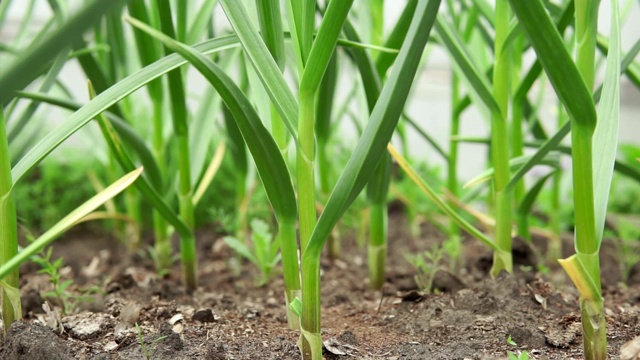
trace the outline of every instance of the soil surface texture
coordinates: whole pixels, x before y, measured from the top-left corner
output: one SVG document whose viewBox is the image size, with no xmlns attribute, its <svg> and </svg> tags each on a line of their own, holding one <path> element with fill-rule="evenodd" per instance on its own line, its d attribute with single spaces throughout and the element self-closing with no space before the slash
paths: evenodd
<svg viewBox="0 0 640 360">
<path fill-rule="evenodd" d="M 37 264 L 26 264 L 21 269 L 24 320 L 14 323 L 1 343 L 0 359 L 12 360 L 55 359 L 211 359 L 301 359 L 297 345 L 299 333 L 288 328 L 284 308 L 283 282 L 279 274 L 263 288 L 256 285 L 257 271 L 252 264 L 241 262 L 222 241 L 223 236 L 210 229 L 197 233 L 200 286 L 195 293 L 186 295 L 178 263 L 167 277 L 158 277 L 148 256 L 128 254 L 125 245 L 85 228 L 74 231 L 55 244 L 53 259 L 63 255 L 67 266 L 61 270 L 62 280 L 73 280 L 64 295 L 67 311 L 63 315 L 61 299 L 46 293 L 53 290 L 48 275 L 39 273 Z M 382 292 L 368 289 L 366 249 L 359 249 L 351 235 L 343 233 L 341 257 L 333 261 L 322 259 L 322 321 L 325 359 L 507 359 L 509 352 L 516 355 L 525 350 L 532 359 L 582 359 L 582 343 L 578 294 L 560 268 L 550 262 L 544 273 L 539 273 L 535 254 L 543 253 L 544 241 L 538 239 L 533 246 L 518 242 L 514 248 L 516 272 L 491 278 L 487 272 L 492 256 L 483 245 L 472 239 L 464 239 L 464 264 L 451 274 L 447 263 L 436 273 L 431 294 L 419 291 L 414 278 L 416 271 L 405 259 L 405 254 L 423 252 L 442 242 L 444 236 L 431 225 L 421 225 L 420 236 L 410 236 L 405 216 L 392 212 L 389 222 L 389 248 L 386 282 Z M 612 242 L 603 244 L 602 265 L 610 358 L 617 359 L 624 344 L 640 335 L 640 274 L 632 273 L 631 281 L 623 286 Z M 570 236 L 567 237 L 565 256 L 571 251 Z"/>
</svg>

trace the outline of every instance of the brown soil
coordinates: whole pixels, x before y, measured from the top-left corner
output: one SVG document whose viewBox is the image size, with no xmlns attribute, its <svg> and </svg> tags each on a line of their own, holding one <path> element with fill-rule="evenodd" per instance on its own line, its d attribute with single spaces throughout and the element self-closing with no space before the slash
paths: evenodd
<svg viewBox="0 0 640 360">
<path fill-rule="evenodd" d="M 300 359 L 297 347 L 298 332 L 287 329 L 283 301 L 283 282 L 278 276 L 263 289 L 255 285 L 256 272 L 252 265 L 243 265 L 239 274 L 231 270 L 232 254 L 214 232 L 205 230 L 198 234 L 200 288 L 192 295 L 186 295 L 180 280 L 179 265 L 168 278 L 156 278 L 150 259 L 127 255 L 124 247 L 111 238 L 84 231 L 73 232 L 55 246 L 54 257 L 64 255 L 68 267 L 62 270 L 64 279 L 74 279 L 73 291 L 97 284 L 102 291 L 93 302 L 80 302 L 71 315 L 60 316 L 60 307 L 54 299 L 47 299 L 53 310 L 43 311 L 43 293 L 52 289 L 47 276 L 37 273 L 38 268 L 32 264 L 22 267 L 22 291 L 25 320 L 13 324 L 0 349 L 0 359 Z M 322 286 L 323 332 L 325 359 L 505 359 L 508 352 L 526 351 L 535 359 L 582 359 L 582 343 L 577 293 L 556 266 L 546 275 L 518 269 L 515 275 L 503 274 L 492 280 L 485 272 L 490 253 L 480 244 L 469 239 L 465 243 L 466 265 L 454 276 L 445 271 L 439 272 L 434 283 L 439 295 L 425 295 L 417 291 L 413 278 L 415 271 L 403 258 L 403 253 L 424 251 L 442 239 L 442 235 L 429 226 L 423 226 L 421 236 L 414 238 L 408 235 L 406 221 L 402 215 L 393 215 L 390 221 L 390 245 L 387 281 L 382 292 L 368 290 L 366 252 L 357 248 L 348 235 L 343 240 L 344 255 L 340 260 L 323 262 Z M 639 335 L 640 285 L 620 286 L 618 266 L 605 250 L 603 266 L 610 357 L 617 358 L 622 345 Z M 520 251 L 520 265 L 531 265 L 534 258 L 530 252 Z M 506 343 L 509 335 L 517 346 Z"/>
</svg>

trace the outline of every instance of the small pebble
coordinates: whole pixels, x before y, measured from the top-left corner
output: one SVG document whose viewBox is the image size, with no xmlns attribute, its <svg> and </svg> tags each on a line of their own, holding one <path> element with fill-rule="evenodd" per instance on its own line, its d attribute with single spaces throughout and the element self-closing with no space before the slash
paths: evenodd
<svg viewBox="0 0 640 360">
<path fill-rule="evenodd" d="M 117 349 L 119 345 L 114 341 L 110 341 L 104 345 L 103 350 L 108 352 L 113 350 Z"/>
<path fill-rule="evenodd" d="M 192 319 L 195 321 L 203 322 L 201 323 L 215 322 L 215 318 L 213 313 L 211 309 L 202 309 L 195 312 Z"/>
</svg>

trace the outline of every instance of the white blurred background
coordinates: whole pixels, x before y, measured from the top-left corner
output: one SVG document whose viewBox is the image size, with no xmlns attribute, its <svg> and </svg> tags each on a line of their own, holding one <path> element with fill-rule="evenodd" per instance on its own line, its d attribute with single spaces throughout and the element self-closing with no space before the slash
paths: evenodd
<svg viewBox="0 0 640 360">
<path fill-rule="evenodd" d="M 419 123 L 421 127 L 439 142 L 446 151 L 448 149 L 450 108 L 450 84 L 451 64 L 446 52 L 436 47 L 431 47 L 428 53 L 427 63 L 421 74 L 417 77 L 412 96 L 408 105 L 408 113 Z M 640 92 L 623 77 L 622 92 L 620 142 L 637 144 L 640 132 Z M 459 173 L 463 181 L 469 179 L 483 170 L 486 165 L 486 146 L 463 144 L 459 151 Z M 633 45 L 640 35 L 640 3 L 632 0 L 620 0 L 622 9 L 629 4 L 629 10 L 622 32 L 622 43 L 625 51 Z M 75 61 L 67 64 L 59 77 L 80 101 L 86 101 L 86 79 Z M 471 109 L 464 113 L 461 124 L 462 136 L 488 136 L 488 119 L 478 109 Z M 13 1 L 6 22 L 0 31 L 0 41 L 4 43 L 12 40 L 27 9 L 28 1 Z M 444 162 L 428 144 L 415 132 L 410 132 L 409 137 L 411 144 L 410 149 L 415 157 L 429 161 L 432 166 L 443 166 Z M 545 106 L 540 115 L 550 134 L 555 129 L 556 117 L 555 98 L 552 89 L 545 83 L 549 90 L 545 92 Z M 36 0 L 34 21 L 27 25 L 34 34 L 52 15 L 46 0 Z M 42 105 L 36 116 L 46 118 L 45 123 L 52 126 L 65 119 L 68 113 Z M 390 29 L 406 1 L 386 1 L 385 14 L 387 20 L 385 26 Z M 609 34 L 610 0 L 602 0 L 600 8 L 601 13 L 599 27 L 601 33 Z M 78 149 L 95 146 L 92 140 L 96 137 L 79 134 L 71 139 L 66 146 Z M 196 74 L 190 71 L 189 94 L 199 94 L 207 84 Z M 343 71 L 340 83 L 346 95 L 353 83 L 353 71 Z M 217 7 L 215 15 L 216 23 L 222 28 L 227 26 L 223 12 Z M 67 4 L 70 9 L 79 8 L 83 0 L 68 0 Z M 348 125 L 342 135 L 350 137 L 356 135 L 353 129 Z M 358 0 L 354 6 L 362 6 L 363 0 Z M 601 75 L 597 81 L 603 80 Z"/>
</svg>

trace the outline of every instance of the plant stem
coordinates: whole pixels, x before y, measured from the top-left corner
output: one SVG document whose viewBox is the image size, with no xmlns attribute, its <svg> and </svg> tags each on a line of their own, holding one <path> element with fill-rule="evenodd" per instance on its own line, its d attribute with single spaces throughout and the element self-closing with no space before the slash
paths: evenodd
<svg viewBox="0 0 640 360">
<path fill-rule="evenodd" d="M 595 69 L 595 54 L 597 35 L 598 11 L 600 0 L 575 0 L 575 32 L 577 48 L 576 60 L 576 64 L 588 89 L 592 90 L 594 85 Z"/>
<path fill-rule="evenodd" d="M 317 151 L 318 172 L 320 184 L 321 199 L 325 202 L 331 191 L 330 177 L 332 168 L 332 164 L 328 150 L 332 130 L 331 127 L 334 100 L 335 96 L 338 72 L 337 61 L 337 51 L 332 55 L 318 91 L 316 107 L 315 133 L 318 146 Z M 334 230 L 327 240 L 327 252 L 330 259 L 337 259 L 340 255 L 340 238 L 338 232 Z"/>
<path fill-rule="evenodd" d="M 584 265 L 590 279 L 594 282 L 596 289 L 595 294 L 585 294 L 581 291 L 580 301 L 582 316 L 584 351 L 585 359 L 594 360 L 607 359 L 606 324 L 601 292 L 600 267 L 598 255 L 599 249 L 596 237 L 592 169 L 592 143 L 593 129 L 583 126 L 572 119 L 572 141 L 573 175 L 575 223 L 575 243 L 577 256 Z"/>
<path fill-rule="evenodd" d="M 370 286 L 373 289 L 381 289 L 384 283 L 385 268 L 388 242 L 388 236 L 387 226 L 388 222 L 387 195 L 391 177 L 391 170 L 392 166 L 391 157 L 388 153 L 385 153 L 367 186 L 367 195 L 371 202 L 370 219 L 370 230 L 368 258 Z"/>
<path fill-rule="evenodd" d="M 384 283 L 384 278 L 388 244 L 387 235 L 388 214 L 387 205 L 387 198 L 391 175 L 391 156 L 386 152 L 378 164 L 374 173 L 367 186 L 367 196 L 370 203 L 370 207 L 368 259 L 370 288 L 375 289 L 381 289 Z M 377 45 L 383 44 L 384 26 L 384 0 L 370 0 L 370 7 L 372 19 L 372 42 Z M 368 89 L 369 92 L 374 91 L 376 92 L 368 96 L 369 113 L 373 111 L 375 101 L 370 100 L 378 98 L 381 89 L 378 82 L 370 82 L 378 86 L 373 89 Z M 404 149 L 407 150 L 407 140 L 404 132 L 400 130 L 400 123 L 396 127 L 396 131 L 400 136 Z M 378 73 L 379 78 L 384 79 L 386 74 Z M 408 151 L 404 153 L 408 156 Z"/>
<path fill-rule="evenodd" d="M 256 0 L 256 6 L 257 10 L 261 36 L 282 73 L 285 69 L 286 65 L 286 57 L 280 6 L 279 2 L 275 2 L 266 0 Z M 271 107 L 271 120 L 272 134 L 286 160 L 287 146 L 287 132 L 286 127 L 276 108 L 272 102 Z"/>
<path fill-rule="evenodd" d="M 369 7 L 371 18 L 372 25 L 371 38 L 371 43 L 376 45 L 380 45 L 383 43 L 384 31 L 384 0 L 369 0 Z"/>
<path fill-rule="evenodd" d="M 311 239 L 302 256 L 302 290 L 301 349 L 304 360 L 322 360 L 321 324 L 320 259 L 322 249 L 331 230 L 371 177 L 376 169 L 370 166 L 379 162 L 385 152 L 381 146 L 388 144 L 404 107 L 423 52 L 435 20 L 440 0 L 418 1 L 417 9 L 406 37 L 400 49 L 399 55 L 372 113 L 366 128 L 336 185 L 335 189 L 327 203 Z M 342 2 L 332 1 L 328 5 L 338 4 Z"/>
<path fill-rule="evenodd" d="M 370 231 L 368 251 L 368 257 L 370 288 L 375 289 L 381 289 L 384 283 L 385 268 L 387 248 L 387 241 L 386 241 L 388 217 L 386 215 L 386 204 L 372 203 L 370 206 Z"/>
<path fill-rule="evenodd" d="M 157 262 L 157 271 L 161 273 L 168 270 L 171 265 L 171 245 L 168 234 L 166 221 L 158 211 L 154 210 L 153 215 L 154 243 Z M 161 97 L 152 96 L 153 110 L 153 136 L 152 141 L 154 156 L 158 160 L 158 164 L 160 168 L 161 174 L 165 173 L 165 161 L 162 161 L 164 154 L 163 117 L 163 109 L 161 91 L 159 94 L 150 92 L 150 94 L 157 94 Z M 164 193 L 164 189 L 154 189 L 160 193 Z"/>
<path fill-rule="evenodd" d="M 595 226 L 592 169 L 592 139 L 593 131 L 582 126 L 572 126 L 572 141 L 573 175 L 574 201 L 576 230 L 576 252 L 583 254 L 593 254 L 598 252 L 598 247 Z M 600 275 L 599 271 L 589 270 L 590 275 L 594 277 L 598 287 L 600 287 Z"/>
<path fill-rule="evenodd" d="M 177 143 L 177 152 L 179 168 L 179 191 L 178 195 L 180 206 L 180 217 L 188 228 L 193 232 L 195 214 L 193 205 L 191 183 L 188 125 L 187 124 L 188 113 L 186 103 L 183 76 L 180 68 L 167 73 L 172 114 L 173 126 Z M 187 287 L 189 291 L 195 290 L 197 286 L 196 272 L 195 243 L 195 238 L 187 239 L 181 238 L 180 243 L 183 269 Z M 158 5 L 158 11 L 162 32 L 171 37 L 176 39 L 169 0 L 159 0 Z M 186 7 L 182 15 L 186 17 Z M 166 49 L 167 53 L 171 53 L 170 49 Z"/>
<path fill-rule="evenodd" d="M 511 154 L 514 158 L 524 155 L 524 140 L 523 129 L 524 109 L 522 101 L 513 101 L 511 112 L 512 116 L 511 129 Z M 512 60 L 511 68 L 513 96 L 514 100 L 516 99 L 515 94 L 520 81 L 520 75 L 522 68 L 522 56 L 524 45 L 524 35 L 519 35 L 512 43 L 510 52 Z M 528 214 L 520 214 L 516 215 L 518 235 L 530 243 L 531 237 L 529 230 Z M 525 183 L 523 178 L 514 186 L 514 206 L 518 206 L 525 197 Z"/>
<path fill-rule="evenodd" d="M 450 137 L 449 146 L 447 188 L 454 197 L 459 197 L 458 184 L 457 166 L 458 158 L 458 142 L 454 139 L 459 135 L 460 119 L 460 112 L 456 110 L 457 105 L 460 100 L 459 91 L 459 78 L 455 71 L 456 70 L 452 70 L 451 93 L 451 101 L 452 107 Z M 451 257 L 451 268 L 453 269 L 457 263 L 462 262 L 461 249 L 460 229 L 453 219 L 449 219 L 449 230 L 448 251 Z M 455 205 L 451 199 L 448 204 L 455 209 Z"/>
<path fill-rule="evenodd" d="M 320 253 L 309 248 L 302 256 L 303 271 L 302 272 L 302 288 L 303 310 L 301 321 L 301 336 L 300 340 L 301 344 L 302 358 L 305 360 L 322 360 L 321 318 L 320 289 Z"/>
<path fill-rule="evenodd" d="M 495 242 L 502 251 L 501 257 L 498 252 L 494 253 L 494 261 L 491 273 L 495 277 L 501 270 L 512 271 L 511 250 L 511 219 L 512 197 L 510 192 L 505 190 L 510 177 L 509 160 L 508 128 L 506 118 L 508 113 L 510 60 L 505 41 L 509 31 L 510 12 L 508 0 L 496 0 L 496 27 L 494 55 L 493 92 L 500 109 L 500 113 L 493 111 L 491 118 L 491 153 L 493 165 L 495 169 L 494 188 L 496 218 L 495 237 Z"/>
<path fill-rule="evenodd" d="M 0 106 L 0 266 L 5 264 L 18 253 L 17 215 L 12 190 L 11 166 L 9 152 L 4 113 L 2 106 Z M 1 285 L 2 319 L 4 326 L 4 334 L 8 331 L 9 327 L 13 321 L 22 317 L 19 306 L 15 308 L 7 288 L 16 291 L 19 289 L 19 273 L 17 268 L 1 280 L 5 283 Z"/>
<path fill-rule="evenodd" d="M 314 132 L 315 124 L 315 91 L 310 94 L 300 94 L 299 101 L 300 111 L 298 128 L 299 146 L 296 156 L 297 160 L 297 170 L 298 196 L 300 227 L 300 247 L 303 252 L 306 248 L 316 223 L 315 192 L 314 148 L 315 136 Z"/>
<path fill-rule="evenodd" d="M 288 324 L 292 330 L 296 330 L 300 329 L 299 319 L 297 315 L 292 312 L 289 305 L 296 297 L 301 299 L 301 289 L 298 252 L 296 237 L 296 218 L 289 220 L 284 220 L 279 221 L 279 231 L 278 235 L 282 256 L 283 275 L 285 284 L 285 294 L 287 314 Z"/>
<path fill-rule="evenodd" d="M 603 360 L 608 358 L 607 348 L 606 327 L 606 320 L 604 311 L 604 307 L 602 299 L 598 301 L 592 301 L 582 298 L 580 300 L 582 326 L 583 324 L 584 350 L 585 359 L 592 359 Z"/>
</svg>

